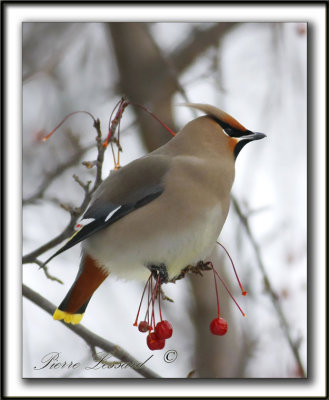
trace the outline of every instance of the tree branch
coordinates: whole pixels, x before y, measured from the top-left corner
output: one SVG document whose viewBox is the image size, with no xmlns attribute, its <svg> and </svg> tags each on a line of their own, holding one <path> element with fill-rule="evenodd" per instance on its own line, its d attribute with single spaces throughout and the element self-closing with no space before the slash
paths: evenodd
<svg viewBox="0 0 329 400">
<path fill-rule="evenodd" d="M 40 186 L 36 193 L 25 199 L 23 199 L 23 206 L 25 205 L 34 203 L 37 200 L 42 198 L 45 192 L 55 179 L 71 167 L 76 166 L 85 152 L 91 149 L 95 145 L 90 145 L 84 148 L 83 148 L 75 154 L 67 161 L 56 168 L 52 171 L 46 174 L 44 180 Z"/>
<path fill-rule="evenodd" d="M 73 212 L 72 210 L 70 220 L 68 224 L 62 232 L 54 238 L 30 253 L 22 257 L 22 264 L 32 263 L 36 263 L 36 258 L 40 256 L 40 255 L 54 247 L 73 234 L 75 225 L 76 225 L 77 221 L 86 209 L 90 201 L 91 197 L 91 192 L 87 192 L 80 206 Z"/>
<path fill-rule="evenodd" d="M 44 272 L 47 278 L 51 280 L 56 281 L 61 284 L 63 284 L 63 281 L 56 277 L 52 275 L 48 272 L 48 268 L 44 263 L 37 259 L 34 260 L 34 261 L 38 266 L 39 264 L 40 270 L 41 268 Z"/>
<path fill-rule="evenodd" d="M 81 204 L 78 208 L 70 209 L 69 210 L 71 217 L 68 224 L 60 234 L 46 243 L 22 258 L 22 264 L 32 263 L 36 263 L 36 258 L 40 256 L 40 255 L 54 247 L 73 234 L 75 225 L 86 209 L 90 202 L 92 195 L 102 182 L 102 169 L 104 158 L 104 154 L 106 149 L 103 145 L 99 119 L 95 119 L 92 117 L 94 121 L 94 127 L 96 131 L 96 138 L 98 154 L 96 165 L 96 178 L 92 190 L 89 190 L 89 183 L 83 184 L 75 174 L 74 179 L 82 188 L 85 194 Z"/>
<path fill-rule="evenodd" d="M 100 121 L 101 120 L 97 119 L 94 124 L 94 128 L 95 128 L 97 133 L 96 138 L 97 147 L 98 153 L 96 164 L 96 177 L 94 185 L 91 193 L 95 192 L 95 191 L 102 182 L 102 168 L 104 159 L 104 155 L 106 148 L 103 144 L 102 139 L 102 135 L 100 125 Z"/>
<path fill-rule="evenodd" d="M 161 376 L 155 373 L 147 367 L 143 366 L 139 368 L 135 366 L 142 364 L 139 361 L 119 346 L 109 341 L 108 341 L 92 332 L 81 325 L 77 325 L 67 324 L 61 321 L 65 326 L 84 340 L 91 348 L 98 347 L 125 363 L 129 363 L 135 371 L 146 378 L 161 378 Z M 23 284 L 22 289 L 23 296 L 31 301 L 45 311 L 51 315 L 53 314 L 56 308 L 53 304 L 39 294 Z"/>
<path fill-rule="evenodd" d="M 248 237 L 254 249 L 259 268 L 263 277 L 264 285 L 267 292 L 270 296 L 279 319 L 283 327 L 284 333 L 288 341 L 294 356 L 299 367 L 303 377 L 306 377 L 306 373 L 301 360 L 298 349 L 298 345 L 292 338 L 290 332 L 290 327 L 279 302 L 278 297 L 275 292 L 271 285 L 264 263 L 261 256 L 261 252 L 260 248 L 253 235 L 251 231 L 248 219 L 243 213 L 237 200 L 233 195 L 232 198 L 232 203 L 236 212 L 240 219 L 246 231 Z"/>
<path fill-rule="evenodd" d="M 181 45 L 171 53 L 170 58 L 173 62 L 179 75 L 188 67 L 192 64 L 194 60 L 198 57 L 211 46 L 217 46 L 222 39 L 232 28 L 237 26 L 240 23 L 232 22 L 220 22 L 206 30 L 201 30 L 197 28 L 189 35 L 189 39 Z"/>
</svg>

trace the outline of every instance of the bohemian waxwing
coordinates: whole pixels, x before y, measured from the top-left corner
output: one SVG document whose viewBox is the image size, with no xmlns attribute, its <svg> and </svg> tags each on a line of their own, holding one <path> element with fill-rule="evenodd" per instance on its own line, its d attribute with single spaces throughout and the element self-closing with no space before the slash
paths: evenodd
<svg viewBox="0 0 329 400">
<path fill-rule="evenodd" d="M 59 250 L 48 261 L 60 253 L 82 241 L 82 258 L 77 276 L 71 288 L 54 314 L 54 319 L 63 319 L 68 323 L 78 324 L 94 292 L 110 273 L 125 279 L 147 280 L 151 272 L 160 274 L 163 283 L 178 276 L 183 268 L 205 260 L 212 250 L 221 231 L 229 210 L 230 195 L 235 173 L 235 160 L 243 146 L 249 142 L 265 138 L 264 134 L 251 132 L 229 115 L 213 106 L 202 104 L 186 104 L 203 112 L 207 115 L 192 120 L 173 138 L 166 144 L 151 153 L 132 162 L 109 175 L 95 192 L 88 208 L 83 217 L 88 222 Z"/>
</svg>

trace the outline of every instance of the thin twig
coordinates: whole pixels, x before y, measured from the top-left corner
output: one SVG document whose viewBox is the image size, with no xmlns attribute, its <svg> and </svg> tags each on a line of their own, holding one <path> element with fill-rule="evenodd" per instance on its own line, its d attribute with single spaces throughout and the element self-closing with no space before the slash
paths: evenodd
<svg viewBox="0 0 329 400">
<path fill-rule="evenodd" d="M 162 378 L 160 376 L 148 368 L 144 366 L 139 367 L 142 363 L 135 359 L 134 357 L 119 346 L 97 335 L 81 325 L 77 325 L 67 324 L 61 321 L 65 326 L 79 336 L 92 348 L 98 347 L 125 363 L 127 363 L 138 373 L 146 378 Z M 56 308 L 53 304 L 39 294 L 23 284 L 22 289 L 23 296 L 31 301 L 45 311 L 51 315 L 53 314 Z"/>
<path fill-rule="evenodd" d="M 63 173 L 68 169 L 76 165 L 79 161 L 85 152 L 91 149 L 95 145 L 89 145 L 79 151 L 75 154 L 66 162 L 60 165 L 52 171 L 46 174 L 43 182 L 40 186 L 36 193 L 23 200 L 23 206 L 26 205 L 31 204 L 40 199 L 43 198 L 45 192 L 52 183 L 56 179 Z"/>
<path fill-rule="evenodd" d="M 104 158 L 104 153 L 106 149 L 103 145 L 102 139 L 102 135 L 100 125 L 100 121 L 98 118 L 94 123 L 94 129 L 95 127 L 97 133 L 96 140 L 98 153 L 96 165 L 97 170 L 96 173 L 96 177 L 94 185 L 91 193 L 95 192 L 95 191 L 102 182 L 102 169 Z"/>
<path fill-rule="evenodd" d="M 89 192 L 89 188 L 91 183 L 91 180 L 87 181 L 87 183 L 83 183 L 80 179 L 75 173 L 72 178 L 82 187 L 86 194 L 87 193 Z"/>
<path fill-rule="evenodd" d="M 114 169 L 116 170 L 120 168 L 120 153 L 122 150 L 120 143 L 121 120 L 125 109 L 130 103 L 129 103 L 124 95 L 117 104 L 111 114 L 109 124 L 109 129 L 107 137 L 102 145 L 106 148 L 110 142 L 110 144 L 113 158 L 114 162 Z M 113 145 L 114 142 L 116 145 L 118 150 L 116 159 L 115 155 Z M 114 138 L 114 136 L 116 129 L 118 132 L 117 138 Z M 114 118 L 112 118 L 114 111 L 118 108 Z"/>
<path fill-rule="evenodd" d="M 90 202 L 92 195 L 97 189 L 102 182 L 102 170 L 104 159 L 104 154 L 106 150 L 106 147 L 102 141 L 102 134 L 99 118 L 95 119 L 92 114 L 86 111 L 77 111 L 79 112 L 74 112 L 67 115 L 46 138 L 49 138 L 51 134 L 55 132 L 65 121 L 70 116 L 79 113 L 86 113 L 93 119 L 94 123 L 93 125 L 96 131 L 96 139 L 98 155 L 96 162 L 96 176 L 93 188 L 89 191 L 89 181 L 85 185 L 75 174 L 74 177 L 75 181 L 83 188 L 85 195 L 80 206 L 76 208 L 69 208 L 68 211 L 70 212 L 71 218 L 68 224 L 61 233 L 54 238 L 30 253 L 24 256 L 22 260 L 23 264 L 30 263 L 34 263 L 37 257 L 59 244 L 64 240 L 71 236 L 74 232 L 74 228 L 78 220 L 82 215 L 88 206 Z M 114 135 L 117 125 L 112 128 L 113 130 L 112 135 Z M 123 116 L 121 111 L 120 118 Z"/>
<path fill-rule="evenodd" d="M 298 349 L 298 345 L 294 341 L 291 336 L 290 332 L 290 328 L 286 318 L 279 302 L 277 295 L 272 287 L 263 261 L 261 256 L 261 252 L 260 248 L 253 235 L 251 231 L 248 219 L 243 213 L 236 198 L 232 195 L 232 201 L 234 208 L 238 215 L 246 231 L 248 237 L 254 249 L 257 261 L 263 277 L 264 285 L 268 294 L 269 294 L 271 298 L 279 319 L 283 327 L 283 330 L 291 348 L 297 363 L 299 367 L 303 377 L 306 377 L 306 373 L 301 360 Z"/>
<path fill-rule="evenodd" d="M 70 213 L 71 217 L 69 222 L 62 232 L 54 238 L 30 253 L 24 256 L 22 260 L 23 264 L 30 263 L 35 263 L 35 259 L 39 257 L 42 254 L 59 244 L 74 233 L 74 228 L 78 220 L 82 215 L 88 206 L 90 202 L 92 195 L 102 182 L 102 167 L 104 159 L 104 152 L 106 149 L 102 143 L 102 137 L 100 125 L 100 121 L 93 118 L 94 120 L 94 126 L 97 133 L 96 138 L 98 154 L 96 165 L 96 178 L 92 190 L 89 190 L 89 183 L 85 184 L 81 182 L 79 178 L 75 175 L 74 179 L 83 189 L 85 193 L 83 200 L 79 207 L 73 209 L 67 209 Z"/>
<path fill-rule="evenodd" d="M 48 267 L 41 261 L 37 259 L 34 260 L 34 261 L 44 272 L 47 278 L 51 280 L 56 281 L 61 284 L 63 284 L 63 281 L 56 277 L 52 275 L 48 272 Z"/>
<path fill-rule="evenodd" d="M 162 287 L 160 287 L 160 291 L 162 300 L 164 300 L 168 301 L 172 303 L 174 302 L 174 300 L 167 296 L 164 291 Z"/>
<path fill-rule="evenodd" d="M 71 236 L 73 234 L 75 225 L 76 225 L 77 221 L 86 209 L 90 201 L 91 197 L 91 192 L 87 192 L 80 206 L 74 211 L 76 212 L 71 212 L 71 217 L 69 222 L 63 231 L 57 236 L 41 246 L 30 253 L 22 257 L 22 263 L 24 264 L 31 263 L 35 263 L 35 259 L 47 251 L 59 244 L 64 240 Z"/>
</svg>

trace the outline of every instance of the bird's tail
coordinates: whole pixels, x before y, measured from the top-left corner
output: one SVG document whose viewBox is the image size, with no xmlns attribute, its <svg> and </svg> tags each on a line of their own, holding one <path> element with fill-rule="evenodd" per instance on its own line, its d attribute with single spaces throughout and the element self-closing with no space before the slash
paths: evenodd
<svg viewBox="0 0 329 400">
<path fill-rule="evenodd" d="M 80 323 L 86 308 L 94 292 L 104 280 L 105 280 L 109 273 L 99 266 L 96 261 L 87 254 L 82 257 L 82 258 L 78 274 L 72 286 L 62 302 L 52 315 L 55 320 L 63 320 L 67 323 L 77 324 Z"/>
<path fill-rule="evenodd" d="M 79 324 L 80 323 L 90 299 L 78 310 L 74 313 L 72 313 L 65 311 L 65 305 L 63 305 L 63 302 L 64 302 L 66 298 L 64 300 L 61 304 L 55 311 L 53 315 L 53 319 L 58 320 L 63 320 L 67 323 L 75 324 Z"/>
</svg>

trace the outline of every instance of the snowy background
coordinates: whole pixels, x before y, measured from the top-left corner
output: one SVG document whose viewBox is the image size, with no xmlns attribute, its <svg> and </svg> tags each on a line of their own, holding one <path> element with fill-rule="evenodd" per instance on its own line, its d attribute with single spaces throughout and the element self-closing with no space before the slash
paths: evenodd
<svg viewBox="0 0 329 400">
<path fill-rule="evenodd" d="M 261 250 L 261 256 L 272 286 L 288 322 L 291 339 L 297 344 L 303 367 L 307 370 L 306 346 L 307 298 L 306 240 L 307 82 L 307 26 L 302 23 L 241 23 L 234 26 L 215 44 L 196 56 L 194 62 L 179 75 L 179 81 L 190 101 L 212 104 L 228 112 L 249 129 L 266 133 L 267 139 L 246 146 L 237 159 L 233 194 L 248 217 L 252 233 Z M 32 198 L 52 170 L 74 158 L 77 148 L 90 148 L 94 143 L 95 133 L 90 119 L 83 114 L 73 116 L 46 144 L 40 141 L 40 131 L 50 132 L 69 111 L 86 110 L 99 119 L 105 136 L 110 113 L 122 94 L 116 55 L 105 23 L 23 23 L 23 199 Z M 228 260 L 222 257 L 220 249 L 215 250 L 211 259 L 220 263 L 219 268 L 248 317 L 244 319 L 224 291 L 220 291 L 221 301 L 228 310 L 230 330 L 226 337 L 216 339 L 212 346 L 225 349 L 224 365 L 205 356 L 204 363 L 211 366 L 208 377 L 257 378 L 300 378 L 301 373 L 268 292 L 265 288 L 254 250 L 237 215 L 232 206 L 220 239 L 233 257 L 241 279 L 248 292 L 248 297 L 241 297 Z M 175 301 L 164 306 L 164 313 L 174 326 L 174 335 L 163 350 L 152 353 L 146 346 L 145 337 L 132 326 L 143 287 L 140 283 L 119 281 L 109 277 L 95 293 L 81 323 L 95 333 L 119 345 L 141 361 L 155 355 L 146 365 L 164 378 L 185 378 L 191 370 L 196 370 L 194 377 L 203 377 L 200 338 L 209 327 L 200 325 L 194 311 L 202 300 L 191 287 L 206 278 L 192 277 L 167 286 L 165 293 Z M 141 377 L 131 369 L 89 371 L 82 368 L 72 371 L 33 368 L 41 366 L 41 358 L 49 352 L 60 352 L 61 361 L 72 361 L 87 365 L 93 363 L 89 346 L 80 338 L 28 300 L 23 300 L 23 377 L 118 378 Z M 23 209 L 23 255 L 27 254 L 62 232 L 70 217 L 58 202 L 77 206 L 83 198 L 83 190 L 71 179 L 74 173 L 85 181 L 94 177 L 94 171 L 81 166 L 81 161 L 95 159 L 96 149 L 92 147 L 76 162 L 53 180 L 40 199 L 25 202 Z M 48 279 L 36 264 L 23 264 L 23 282 L 56 305 L 60 303 L 75 278 L 79 264 L 80 250 L 78 245 L 49 262 L 49 272 L 63 281 L 63 285 Z M 209 30 L 213 24 L 177 23 L 152 23 L 146 27 L 165 58 L 190 40 L 193 30 Z M 122 145 L 121 164 L 125 165 L 148 151 L 138 128 L 133 109 L 127 108 L 122 121 Z M 190 110 L 174 106 L 186 100 L 177 90 L 172 97 L 172 110 L 175 126 L 180 128 L 194 117 Z M 177 361 L 167 364 L 162 357 L 169 348 L 178 352 Z M 108 150 L 103 170 L 105 178 L 114 165 Z M 210 279 L 211 306 L 215 317 L 216 307 L 213 283 Z M 39 257 L 43 262 L 60 246 Z M 146 76 L 143 85 L 149 85 Z"/>
</svg>

